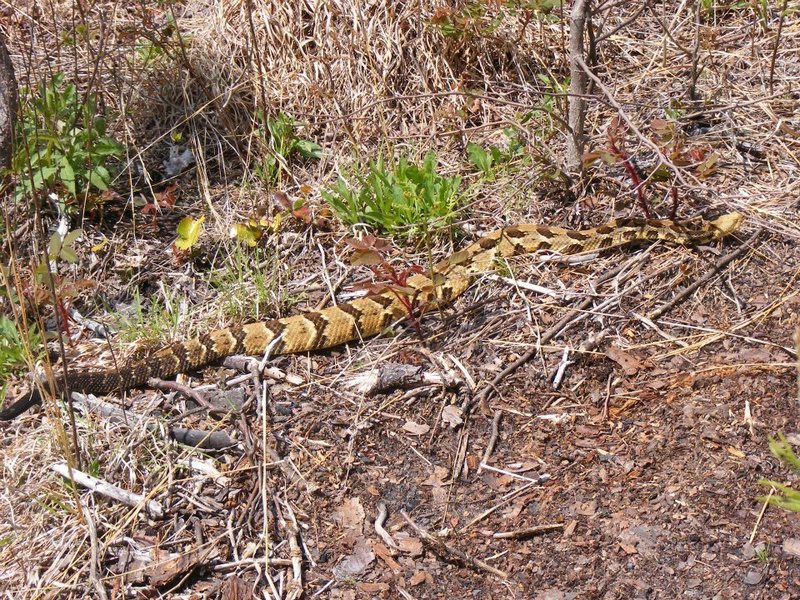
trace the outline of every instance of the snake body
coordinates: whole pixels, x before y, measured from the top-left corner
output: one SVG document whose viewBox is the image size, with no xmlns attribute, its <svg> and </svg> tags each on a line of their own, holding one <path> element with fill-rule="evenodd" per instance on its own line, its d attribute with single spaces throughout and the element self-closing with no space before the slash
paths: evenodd
<svg viewBox="0 0 800 600">
<path fill-rule="evenodd" d="M 498 259 L 545 250 L 570 255 L 616 248 L 638 241 L 664 241 L 681 245 L 707 244 L 733 233 L 740 225 L 743 217 L 737 213 L 728 213 L 714 220 L 698 220 L 687 222 L 646 219 L 619 219 L 593 229 L 570 230 L 557 227 L 529 224 L 506 227 L 490 233 L 435 265 L 428 274 L 416 274 L 409 278 L 404 293 L 391 288 L 327 308 L 277 319 L 218 329 L 165 347 L 145 358 L 133 361 L 117 369 L 97 370 L 69 370 L 65 381 L 70 391 L 98 394 L 120 393 L 129 389 L 145 387 L 150 378 L 167 378 L 205 366 L 233 354 L 265 355 L 275 356 L 326 349 L 379 334 L 392 323 L 409 314 L 401 293 L 413 294 L 415 306 L 424 309 L 448 303 L 464 292 L 478 275 L 491 270 Z M 0 413 L 0 420 L 10 420 L 41 400 L 41 392 L 35 388 Z M 50 391 L 57 395 L 63 394 L 64 376 L 58 376 Z"/>
</svg>

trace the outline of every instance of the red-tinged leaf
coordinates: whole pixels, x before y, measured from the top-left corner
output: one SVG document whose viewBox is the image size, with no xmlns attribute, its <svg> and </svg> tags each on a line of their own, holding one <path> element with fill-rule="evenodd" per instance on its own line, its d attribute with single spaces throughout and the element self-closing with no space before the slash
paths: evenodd
<svg viewBox="0 0 800 600">
<path fill-rule="evenodd" d="M 174 242 L 171 247 L 175 260 L 178 265 L 184 264 L 189 255 L 189 251 L 185 251 L 178 248 Z"/>
<path fill-rule="evenodd" d="M 292 215 L 306 224 L 310 224 L 312 220 L 312 217 L 310 209 L 308 206 L 302 206 L 292 211 Z"/>
<path fill-rule="evenodd" d="M 150 215 L 155 216 L 158 211 L 156 204 L 151 203 L 147 203 L 142 207 L 140 211 L 143 216 L 147 216 Z"/>
<path fill-rule="evenodd" d="M 618 144 L 624 137 L 626 132 L 626 128 L 619 116 L 615 116 L 612 120 L 607 129 L 607 138 L 611 144 Z"/>
<path fill-rule="evenodd" d="M 705 147 L 699 147 L 695 146 L 690 149 L 688 153 L 691 159 L 695 162 L 701 162 L 705 160 L 709 149 Z"/>
<path fill-rule="evenodd" d="M 650 126 L 651 130 L 663 141 L 667 141 L 675 136 L 675 124 L 660 118 L 655 118 L 651 121 Z"/>
<path fill-rule="evenodd" d="M 448 20 L 452 15 L 452 10 L 448 8 L 444 7 L 438 7 L 430 18 L 430 22 L 434 24 L 439 24 Z"/>
<path fill-rule="evenodd" d="M 354 238 L 346 238 L 345 241 L 351 248 L 358 250 L 367 250 L 379 252 L 386 248 L 388 245 L 388 241 L 377 238 L 373 235 L 369 234 L 360 239 Z"/>
<path fill-rule="evenodd" d="M 352 248 L 356 250 L 367 250 L 371 248 L 361 239 L 355 238 L 345 238 L 345 243 Z"/>
<path fill-rule="evenodd" d="M 103 191 L 100 195 L 100 199 L 102 203 L 108 202 L 112 200 L 122 200 L 122 196 L 112 189 L 108 189 Z"/>
<path fill-rule="evenodd" d="M 373 266 L 382 264 L 384 260 L 380 254 L 374 250 L 364 249 L 360 249 L 355 251 L 350 261 L 353 266 Z"/>
<path fill-rule="evenodd" d="M 163 190 L 159 192 L 154 193 L 154 197 L 156 204 L 163 204 L 170 207 L 174 206 L 180 195 L 180 191 L 176 183 L 172 183 Z"/>
</svg>

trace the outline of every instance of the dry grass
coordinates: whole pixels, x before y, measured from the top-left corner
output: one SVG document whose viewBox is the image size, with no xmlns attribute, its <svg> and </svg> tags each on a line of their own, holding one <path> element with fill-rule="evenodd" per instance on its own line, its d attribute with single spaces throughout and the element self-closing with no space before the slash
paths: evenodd
<svg viewBox="0 0 800 600">
<path fill-rule="evenodd" d="M 572 522 L 590 513 L 565 513 L 567 504 L 604 496 L 615 473 L 596 475 L 591 455 L 630 457 L 638 470 L 663 467 L 639 488 L 633 472 L 608 509 L 622 521 L 660 489 L 699 490 L 714 472 L 727 468 L 720 518 L 754 527 L 747 499 L 759 494 L 755 469 L 777 469 L 767 458 L 765 434 L 796 426 L 792 369 L 797 300 L 800 123 L 797 119 L 800 25 L 796 15 L 786 16 L 776 54 L 776 12 L 765 29 L 752 9 L 714 9 L 698 27 L 692 3 L 659 4 L 629 23 L 631 4 L 606 2 L 596 11 L 602 26 L 595 71 L 607 90 L 592 88 L 587 125 L 591 149 L 603 148 L 617 102 L 639 130 L 627 136 L 628 152 L 644 165 L 653 164 L 651 122 L 677 101 L 687 146 L 718 154 L 716 171 L 703 179 L 689 166 L 680 171 L 681 214 L 738 210 L 748 218 L 741 240 L 762 226 L 758 245 L 654 326 L 645 318 L 710 268 L 708 256 L 683 248 L 652 248 L 639 254 L 564 266 L 524 259 L 502 274 L 555 289 L 556 298 L 545 298 L 496 280 L 480 282 L 451 314 L 427 316 L 428 349 L 406 331 L 329 354 L 279 359 L 263 386 L 251 378 L 240 386 L 246 416 L 207 417 L 181 399 L 148 392 L 132 396 L 133 411 L 237 436 L 237 449 L 202 457 L 226 478 L 185 464 L 199 454 L 155 432 L 80 414 L 76 426 L 84 470 L 166 506 L 164 521 L 66 484 L 49 466 L 74 454 L 68 417 L 54 404 L 3 426 L 0 514 L 0 589 L 10 597 L 110 597 L 141 593 L 229 597 L 255 586 L 271 597 L 358 597 L 415 593 L 417 597 L 459 597 L 475 590 L 498 597 L 530 597 L 531 579 L 592 595 L 592 570 L 566 572 L 552 558 L 577 559 L 617 544 L 602 535 L 548 539 L 540 545 L 492 539 L 491 532 L 525 523 L 531 489 L 507 487 L 546 471 L 554 480 L 536 496 L 537 518 Z M 269 194 L 276 189 L 307 200 L 316 215 L 324 208 L 319 192 L 344 169 L 384 153 L 418 155 L 435 148 L 447 172 L 463 174 L 472 187 L 459 222 L 469 234 L 510 222 L 595 223 L 636 209 L 621 167 L 595 165 L 583 190 L 568 190 L 555 174 L 563 161 L 565 100 L 542 80 L 565 81 L 565 20 L 521 12 L 492 21 L 515 3 L 410 1 L 222 2 L 188 0 L 169 9 L 98 2 L 80 12 L 78 3 L 6 4 L 2 23 L 21 84 L 32 87 L 62 70 L 83 89 L 98 92 L 113 119 L 109 125 L 130 150 L 114 189 L 120 194 L 99 212 L 74 215 L 86 232 L 80 260 L 64 274 L 98 282 L 73 303 L 102 322 L 130 304 L 132 288 L 168 307 L 162 341 L 230 320 L 230 306 L 247 304 L 247 296 L 226 297 L 234 287 L 255 282 L 254 269 L 272 271 L 257 310 L 245 305 L 235 318 L 281 314 L 323 303 L 351 274 L 340 241 L 348 232 L 335 222 L 328 231 L 292 221 L 262 241 L 266 259 L 253 267 L 227 236 L 230 224 L 278 211 Z M 449 527 L 453 544 L 512 574 L 502 582 L 427 554 L 399 553 L 400 571 L 382 557 L 360 576 L 335 578 L 333 569 L 364 538 L 377 541 L 372 524 L 378 500 L 389 504 L 392 536 L 408 534 L 398 513 L 404 507 L 431 531 Z M 495 461 L 509 480 L 474 474 L 491 433 L 489 420 L 477 415 L 456 428 L 441 419 L 446 406 L 467 401 L 568 315 L 568 327 L 542 345 L 530 369 L 500 383 L 491 407 L 505 416 Z M 350 377 L 391 360 L 466 371 L 478 388 L 364 397 L 345 386 Z M 303 123 L 299 133 L 325 147 L 322 161 L 296 161 L 275 185 L 256 178 L 252 168 L 269 150 L 256 133 L 255 111 L 289 113 Z M 500 171 L 491 183 L 470 172 L 464 149 L 468 141 L 490 143 L 509 125 L 524 135 L 530 168 Z M 177 178 L 182 197 L 151 220 L 140 209 L 165 187 L 161 164 L 175 143 L 191 147 L 198 165 Z M 26 207 L 4 204 L 21 277 L 42 244 Z M 178 219 L 204 213 L 210 222 L 197 259 L 181 263 L 169 249 Z M 702 393 L 737 417 L 703 412 L 697 431 L 670 433 L 686 410 L 706 410 Z M 742 535 L 731 523 L 690 530 L 695 535 L 716 535 L 731 555 Z M 565 348 L 584 350 L 560 390 L 550 385 Z M 424 265 L 458 244 L 440 239 L 431 249 L 408 249 L 401 257 Z M 665 515 L 691 509 L 711 522 L 709 503 L 688 491 L 680 507 L 663 502 Z M 791 521 L 769 510 L 761 524 L 765 539 L 779 537 Z M 651 181 L 648 194 L 662 215 L 669 211 L 669 184 Z M 654 586 L 681 585 L 652 565 L 639 576 Z M 640 363 L 631 374 L 607 357 L 609 345 Z M 213 273 L 243 271 L 229 288 L 210 285 Z M 585 445 L 595 428 L 607 427 L 602 453 Z M 608 567 L 610 589 L 635 585 Z M 723 450 L 686 448 L 685 439 L 695 436 Z M 461 19 L 455 36 L 442 35 L 443 18 Z M 267 416 L 252 405 L 264 389 L 271 399 Z M 146 63 L 138 53 L 150 43 L 159 47 L 158 57 Z M 698 100 L 686 99 L 695 61 Z M 413 587 L 408 581 L 421 571 L 437 579 Z M 640 455 L 652 446 L 665 451 L 645 464 Z M 409 435 L 410 422 L 430 426 L 424 435 Z M 554 111 L 539 110 L 546 92 L 554 97 Z M 302 583 L 290 561 L 302 551 Z M 464 10 L 480 4 L 487 14 L 467 18 Z M 784 556 L 772 572 L 797 568 Z M 602 276 L 623 262 L 626 268 L 605 281 Z M 52 210 L 36 213 L 52 228 Z M 587 517 L 578 532 L 599 526 Z M 210 369 L 205 380 L 219 382 L 218 370 Z M 684 551 L 668 545 L 667 559 Z M 89 251 L 107 237 L 105 250 Z"/>
</svg>

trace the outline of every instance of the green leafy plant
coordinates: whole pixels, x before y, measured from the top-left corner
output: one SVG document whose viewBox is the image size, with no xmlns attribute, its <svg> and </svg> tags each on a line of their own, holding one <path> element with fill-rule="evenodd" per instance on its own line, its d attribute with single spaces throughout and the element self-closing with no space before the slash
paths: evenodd
<svg viewBox="0 0 800 600">
<path fill-rule="evenodd" d="M 503 130 L 507 142 L 502 146 L 491 145 L 487 147 L 482 146 L 473 142 L 469 142 L 466 147 L 467 152 L 470 163 L 488 179 L 494 180 L 496 168 L 509 164 L 517 158 L 523 156 L 525 145 L 515 129 L 510 127 Z"/>
<path fill-rule="evenodd" d="M 554 21 L 558 18 L 553 9 L 561 5 L 563 0 L 505 0 L 501 2 L 486 0 L 469 0 L 458 4 L 458 7 L 439 7 L 429 21 L 439 30 L 444 37 L 459 40 L 488 37 L 495 33 L 505 19 L 515 19 L 525 26 L 534 19 L 541 21 Z"/>
<path fill-rule="evenodd" d="M 64 73 L 58 73 L 50 81 L 39 88 L 38 93 L 23 105 L 17 132 L 19 142 L 12 160 L 12 172 L 18 177 L 14 197 L 18 201 L 36 191 L 58 191 L 61 187 L 75 199 L 88 186 L 104 191 L 108 189 L 112 176 L 107 163 L 122 156 L 125 148 L 106 132 L 105 119 L 97 114 L 95 95 L 89 94 L 81 98 L 74 83 L 65 84 Z"/>
<path fill-rule="evenodd" d="M 281 113 L 274 117 L 265 117 L 260 110 L 256 115 L 262 126 L 255 132 L 267 145 L 269 149 L 266 155 L 255 168 L 256 175 L 266 181 L 273 182 L 278 180 L 282 171 L 287 170 L 288 161 L 295 155 L 299 155 L 305 158 L 318 159 L 322 157 L 322 147 L 313 141 L 298 137 L 296 132 L 299 124 L 292 116 Z"/>
<path fill-rule="evenodd" d="M 759 501 L 772 505 L 780 507 L 793 512 L 800 512 L 800 491 L 796 490 L 789 486 L 771 480 L 761 479 L 758 484 L 773 488 L 779 493 L 772 495 L 758 497 Z M 769 437 L 769 445 L 771 453 L 783 463 L 799 474 L 800 474 L 800 460 L 795 453 L 784 435 L 780 433 L 777 439 Z"/>
<path fill-rule="evenodd" d="M 413 238 L 447 225 L 453 220 L 460 197 L 459 188 L 462 180 L 459 176 L 446 177 L 437 173 L 437 159 L 435 153 L 429 151 L 421 165 L 411 164 L 404 156 L 390 169 L 383 157 L 369 164 L 366 176 L 355 175 L 353 185 L 340 178 L 332 188 L 322 192 L 323 197 L 342 221 L 350 225 L 363 224 L 381 232 Z"/>
<path fill-rule="evenodd" d="M 43 348 L 41 338 L 34 329 L 28 331 L 26 344 L 15 322 L 4 315 L 0 315 L 0 380 L 7 381 L 8 375 L 27 368 L 25 345 L 33 349 Z M 5 387 L 4 385 L 0 396 L 5 396 Z"/>
</svg>

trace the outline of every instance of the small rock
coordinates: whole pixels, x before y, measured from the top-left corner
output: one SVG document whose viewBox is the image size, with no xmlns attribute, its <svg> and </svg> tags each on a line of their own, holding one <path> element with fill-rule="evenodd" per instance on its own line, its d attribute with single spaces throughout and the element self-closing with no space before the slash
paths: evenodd
<svg viewBox="0 0 800 600">
<path fill-rule="evenodd" d="M 748 585 L 756 585 L 760 583 L 763 578 L 763 574 L 761 571 L 753 569 L 753 570 L 748 571 L 744 579 L 744 583 Z"/>
<path fill-rule="evenodd" d="M 783 545 L 782 545 L 784 552 L 791 555 L 800 557 L 800 538 L 788 538 L 784 540 Z"/>
</svg>

